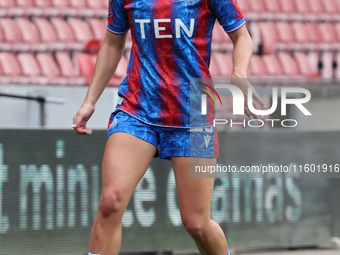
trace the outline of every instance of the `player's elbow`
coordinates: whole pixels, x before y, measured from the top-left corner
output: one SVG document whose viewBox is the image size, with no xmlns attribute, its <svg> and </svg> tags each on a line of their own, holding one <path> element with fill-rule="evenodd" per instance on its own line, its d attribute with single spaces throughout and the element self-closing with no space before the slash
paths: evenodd
<svg viewBox="0 0 340 255">
<path fill-rule="evenodd" d="M 233 32 L 228 34 L 230 38 L 234 45 L 234 46 L 238 43 L 242 43 L 242 45 L 246 45 L 252 48 L 252 39 L 245 25 L 239 29 Z"/>
</svg>

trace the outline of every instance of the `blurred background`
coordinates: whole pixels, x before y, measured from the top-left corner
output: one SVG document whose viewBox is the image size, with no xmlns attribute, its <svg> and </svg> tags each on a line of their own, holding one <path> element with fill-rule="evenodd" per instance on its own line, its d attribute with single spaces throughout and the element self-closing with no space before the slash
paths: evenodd
<svg viewBox="0 0 340 255">
<path fill-rule="evenodd" d="M 132 43 L 129 33 L 123 58 L 97 105 L 95 113 L 88 124 L 94 131 L 93 136 L 77 137 L 72 130 L 72 118 L 83 102 L 93 72 L 97 54 L 106 32 L 108 0 L 0 0 L 0 254 L 38 254 L 65 255 L 86 254 L 92 222 L 96 214 L 101 184 L 101 161 L 106 139 L 106 129 L 110 115 L 118 101 L 117 89 L 125 76 Z M 301 87 L 309 90 L 313 98 L 304 106 L 313 114 L 307 118 L 297 107 L 289 106 L 287 116 L 282 116 L 279 109 L 266 118 L 277 119 L 295 119 L 298 123 L 297 127 L 287 129 L 278 124 L 271 128 L 268 122 L 261 128 L 219 126 L 220 165 L 232 164 L 238 168 L 242 165 L 283 164 L 326 166 L 336 174 L 335 168 L 340 162 L 340 118 L 338 113 L 340 108 L 340 0 L 237 0 L 238 4 L 243 12 L 253 40 L 254 52 L 249 72 L 249 79 L 267 103 L 272 104 L 272 87 Z M 340 222 L 340 179 L 329 176 L 304 178 L 300 173 L 276 175 L 256 175 L 241 177 L 235 173 L 216 175 L 216 184 L 212 202 L 212 218 L 222 226 L 233 254 L 314 254 L 331 255 L 340 254 Z M 155 159 L 138 186 L 124 216 L 122 254 L 197 254 L 194 243 L 186 233 L 180 219 L 171 162 Z M 227 82 L 232 70 L 232 42 L 217 21 L 213 33 L 212 56 L 210 65 L 211 75 L 222 83 Z M 241 121 L 248 118 L 232 115 L 232 99 L 230 94 L 221 91 L 223 106 L 217 107 L 217 118 Z"/>
</svg>

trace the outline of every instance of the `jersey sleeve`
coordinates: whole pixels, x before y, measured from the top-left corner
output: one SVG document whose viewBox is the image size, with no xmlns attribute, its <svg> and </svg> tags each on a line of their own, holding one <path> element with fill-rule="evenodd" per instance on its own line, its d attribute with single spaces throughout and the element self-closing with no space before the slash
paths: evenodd
<svg viewBox="0 0 340 255">
<path fill-rule="evenodd" d="M 129 28 L 129 25 L 127 12 L 124 7 L 124 3 L 123 0 L 110 0 L 109 4 L 108 17 L 108 24 L 107 29 L 111 32 L 115 34 L 122 34 L 126 32 Z"/>
<path fill-rule="evenodd" d="M 243 26 L 244 26 L 246 22 L 243 16 L 242 12 L 238 6 L 236 0 L 211 0 L 209 6 L 215 16 L 226 32 L 229 33 L 237 30 Z"/>
</svg>

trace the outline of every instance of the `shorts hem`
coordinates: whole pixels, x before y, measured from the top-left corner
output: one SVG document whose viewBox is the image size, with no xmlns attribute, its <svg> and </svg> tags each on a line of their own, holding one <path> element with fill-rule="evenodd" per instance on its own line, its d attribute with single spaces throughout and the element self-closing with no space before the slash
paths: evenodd
<svg viewBox="0 0 340 255">
<path fill-rule="evenodd" d="M 111 135 L 115 133 L 125 133 L 131 135 L 135 137 L 151 144 L 156 147 L 157 151 L 158 149 L 158 144 L 156 145 L 153 143 L 149 141 L 142 139 L 144 138 L 138 137 L 138 136 L 125 131 L 110 131 L 112 132 L 107 132 L 107 141 Z"/>
</svg>

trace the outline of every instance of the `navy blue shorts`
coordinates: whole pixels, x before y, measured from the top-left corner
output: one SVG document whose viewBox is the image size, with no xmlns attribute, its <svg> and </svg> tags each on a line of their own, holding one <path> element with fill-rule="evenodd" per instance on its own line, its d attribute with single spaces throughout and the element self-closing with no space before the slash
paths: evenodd
<svg viewBox="0 0 340 255">
<path fill-rule="evenodd" d="M 159 157 L 162 159 L 171 159 L 171 157 L 191 157 L 214 158 L 218 158 L 219 150 L 219 142 L 216 127 L 211 126 L 199 128 L 180 128 L 156 126 L 145 123 L 139 120 L 133 116 L 123 111 L 116 111 L 111 114 L 107 131 L 107 140 L 111 134 L 121 132 L 130 134 L 154 145 L 158 149 L 154 157 Z"/>
</svg>

